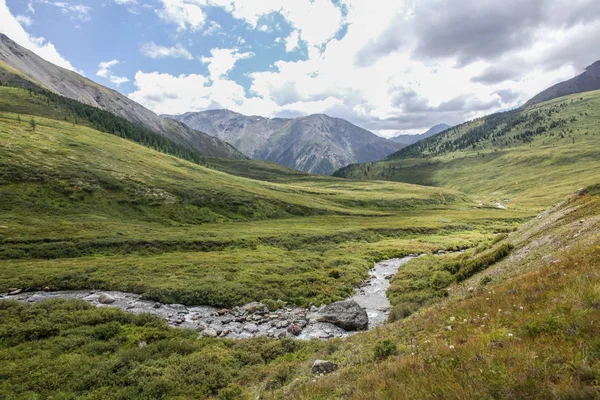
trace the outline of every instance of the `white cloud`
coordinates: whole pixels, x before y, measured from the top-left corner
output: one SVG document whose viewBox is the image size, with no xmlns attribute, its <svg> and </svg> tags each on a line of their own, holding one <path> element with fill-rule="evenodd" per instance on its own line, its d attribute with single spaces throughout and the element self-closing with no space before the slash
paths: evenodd
<svg viewBox="0 0 600 400">
<path fill-rule="evenodd" d="M 211 50 L 211 57 L 203 57 L 200 59 L 202 63 L 208 63 L 208 69 L 211 80 L 216 81 L 228 75 L 228 74 L 234 67 L 237 62 L 242 59 L 247 59 L 255 55 L 251 52 L 241 53 L 236 49 L 225 49 L 215 48 Z"/>
<path fill-rule="evenodd" d="M 456 52 L 440 47 L 422 48 L 424 43 L 448 32 L 458 35 L 482 28 L 480 18 L 465 19 L 463 23 L 475 25 L 463 29 L 456 25 L 451 31 L 438 26 L 439 34 L 419 24 L 434 21 L 455 3 L 448 0 L 428 0 L 418 4 L 411 0 L 395 2 L 378 2 L 374 8 L 372 0 L 339 0 L 339 8 L 328 0 L 298 0 L 294 2 L 225 0 L 197 0 L 197 6 L 217 5 L 257 30 L 271 12 L 280 13 L 292 26 L 292 33 L 284 39 L 288 52 L 297 49 L 300 39 L 308 46 L 308 56 L 299 61 L 275 61 L 271 67 L 247 73 L 252 82 L 248 91 L 227 76 L 243 54 L 231 49 L 216 49 L 201 61 L 209 63 L 209 77 L 197 75 L 174 75 L 138 72 L 135 79 L 136 90 L 130 97 L 160 113 L 179 113 L 210 108 L 228 108 L 242 113 L 269 116 L 290 116 L 320 112 L 343 118 L 383 135 L 390 136 L 398 131 L 421 132 L 440 122 L 455 124 L 493 112 L 517 106 L 550 85 L 573 76 L 598 57 L 596 39 L 600 33 L 600 13 L 594 12 L 600 4 L 593 0 L 541 0 L 548 6 L 545 12 L 522 5 L 525 15 L 515 15 L 527 31 L 527 43 L 513 40 L 512 31 L 499 22 L 483 28 L 507 35 L 505 39 L 495 38 L 499 51 L 482 47 L 478 38 L 467 37 L 468 47 L 455 43 Z M 496 13 L 499 9 L 493 0 L 481 0 L 476 3 L 461 1 L 464 10 L 453 10 L 454 15 L 469 15 L 469 7 L 476 7 L 474 11 Z M 424 19 L 421 14 L 428 4 L 439 5 Z M 348 30 L 342 38 L 335 38 L 336 34 L 345 23 Z M 443 17 L 443 21 L 455 23 L 451 17 Z M 512 14 L 501 10 L 500 16 Z M 340 7 L 348 11 L 343 17 Z"/>
<path fill-rule="evenodd" d="M 299 34 L 297 30 L 293 30 L 290 34 L 285 40 L 285 47 L 287 52 L 291 52 L 298 48 L 299 48 Z"/>
<path fill-rule="evenodd" d="M 98 76 L 105 78 L 118 87 L 119 86 L 124 83 L 129 82 L 129 79 L 126 77 L 121 77 L 114 74 L 111 70 L 111 68 L 120 63 L 118 60 L 112 60 L 110 61 L 102 62 L 99 64 L 99 68 L 96 74 Z"/>
<path fill-rule="evenodd" d="M 183 31 L 187 30 L 196 31 L 204 25 L 206 18 L 205 14 L 201 7 L 205 2 L 198 0 L 161 0 L 162 5 L 162 9 L 156 11 L 159 16 L 163 21 L 177 25 L 177 31 Z"/>
<path fill-rule="evenodd" d="M 33 3 L 31 2 L 29 2 L 27 7 L 28 11 L 30 14 L 34 14 L 35 12 L 35 8 L 34 10 Z"/>
<path fill-rule="evenodd" d="M 160 46 L 153 42 L 148 42 L 143 45 L 140 50 L 142 54 L 146 56 L 154 59 L 163 58 L 183 58 L 192 61 L 193 57 L 189 50 L 180 44 L 170 47 Z"/>
<path fill-rule="evenodd" d="M 69 16 L 74 19 L 78 19 L 82 21 L 89 21 L 90 17 L 91 7 L 85 5 L 79 4 L 72 4 L 62 1 L 38 0 L 41 3 L 52 6 L 57 7 L 64 14 Z"/>
<path fill-rule="evenodd" d="M 29 27 L 32 25 L 33 21 L 30 17 L 23 15 L 17 15 L 15 18 L 22 26 Z"/>
<path fill-rule="evenodd" d="M 279 13 L 296 29 L 301 33 L 303 39 L 311 46 L 320 46 L 335 36 L 342 26 L 343 20 L 341 9 L 330 0 L 298 0 L 283 2 L 279 0 L 262 0 L 258 1 L 238 0 L 208 0 L 209 4 L 222 7 L 235 18 L 245 21 L 253 27 L 263 31 L 271 31 L 273 27 L 263 24 L 258 25 L 260 19 L 274 13 Z"/>
<path fill-rule="evenodd" d="M 116 4 L 123 5 L 132 5 L 137 4 L 137 0 L 113 0 Z"/>
<path fill-rule="evenodd" d="M 0 25 L 0 33 L 3 33 L 22 46 L 32 51 L 47 61 L 73 71 L 77 71 L 75 67 L 58 52 L 53 44 L 40 37 L 35 37 L 29 34 L 11 13 L 6 3 L 6 0 L 0 0 L 0 21 L 3 21 Z"/>
</svg>

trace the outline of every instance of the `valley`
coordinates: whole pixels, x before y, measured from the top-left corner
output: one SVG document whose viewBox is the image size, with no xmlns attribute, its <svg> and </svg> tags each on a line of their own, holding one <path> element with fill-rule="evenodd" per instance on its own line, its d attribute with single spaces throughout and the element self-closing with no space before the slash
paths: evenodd
<svg viewBox="0 0 600 400">
<path fill-rule="evenodd" d="M 141 93 L 126 95 L 47 61 L 0 33 L 0 399 L 21 399 L 447 399 L 591 399 L 600 397 L 600 92 L 596 89 L 598 62 L 580 76 L 549 88 L 521 106 L 454 125 L 439 124 L 420 135 L 398 135 L 388 140 L 340 118 L 311 113 L 291 118 L 265 118 L 219 109 L 161 116 L 133 100 Z M 464 98 L 435 106 L 409 91 L 400 96 L 389 80 L 381 89 L 394 94 L 392 105 L 414 113 L 432 127 L 425 113 L 456 117 L 452 107 L 470 105 Z M 225 49 L 227 60 L 219 68 L 212 64 L 218 52 L 196 60 L 179 45 L 177 57 L 205 65 L 212 85 L 220 85 L 238 60 L 250 61 L 254 54 Z M 411 126 L 406 114 L 393 119 L 383 112 L 371 121 L 374 127 Z M 142 78 L 165 79 L 165 75 L 137 73 L 134 83 L 141 92 Z M 129 81 L 109 74 L 107 67 L 96 74 L 118 85 Z M 304 89 L 293 87 L 281 102 L 297 98 Z M 155 45 L 157 64 L 171 50 Z M 210 80 L 196 76 L 199 92 Z M 353 104 L 357 116 L 373 111 Z M 253 85 L 239 92 L 254 93 L 262 88 Z M 181 101 L 174 89 L 167 100 Z M 340 91 L 355 102 L 356 92 Z M 310 103 L 332 102 L 316 96 Z M 117 59 L 100 65 L 118 65 Z"/>
</svg>

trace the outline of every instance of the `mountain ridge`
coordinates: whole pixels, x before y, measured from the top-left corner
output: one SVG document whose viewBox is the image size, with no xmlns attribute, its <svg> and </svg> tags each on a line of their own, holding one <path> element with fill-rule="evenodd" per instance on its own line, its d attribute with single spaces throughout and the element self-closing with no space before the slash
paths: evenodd
<svg viewBox="0 0 600 400">
<path fill-rule="evenodd" d="M 55 65 L 41 58 L 31 51 L 21 46 L 5 35 L 0 33 L 0 80 L 4 80 L 15 85 L 31 89 L 38 87 L 46 89 L 61 95 L 112 113 L 167 137 L 179 144 L 197 151 L 203 155 L 208 156 L 243 159 L 243 155 L 230 145 L 202 132 L 196 131 L 174 120 L 164 119 L 134 101 L 114 90 L 103 86 L 74 72 Z"/>
<path fill-rule="evenodd" d="M 415 143 L 418 141 L 429 137 L 442 132 L 452 127 L 453 126 L 443 123 L 434 126 L 425 132 L 424 133 L 412 135 L 402 134 L 392 137 L 389 140 L 408 145 Z"/>
<path fill-rule="evenodd" d="M 233 145 L 250 158 L 276 162 L 301 171 L 319 174 L 330 174 L 340 167 L 353 163 L 376 161 L 400 149 L 402 145 L 380 137 L 343 119 L 329 116 L 325 114 L 315 114 L 294 118 L 268 118 L 260 116 L 247 116 L 230 110 L 220 109 L 197 112 L 190 112 L 179 115 L 162 115 L 163 118 L 174 119 L 191 127 L 208 133 Z"/>
<path fill-rule="evenodd" d="M 583 93 L 596 90 L 600 90 L 600 60 L 593 63 L 581 74 L 573 78 L 554 85 L 541 92 L 528 101 L 525 106 L 531 105 L 555 99 L 556 98 L 578 93 Z"/>
</svg>

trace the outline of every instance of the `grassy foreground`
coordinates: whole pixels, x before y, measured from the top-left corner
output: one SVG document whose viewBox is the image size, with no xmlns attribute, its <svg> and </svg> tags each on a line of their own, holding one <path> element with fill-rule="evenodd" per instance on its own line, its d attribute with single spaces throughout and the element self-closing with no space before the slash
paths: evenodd
<svg viewBox="0 0 600 400">
<path fill-rule="evenodd" d="M 261 339 L 245 340 L 196 339 L 196 332 L 167 328 L 163 322 L 147 316 L 133 316 L 114 309 L 96 309 L 81 301 L 51 301 L 36 306 L 0 301 L 0 395 L 8 399 L 62 398 L 101 399 L 155 398 L 178 399 L 215 397 L 222 399 L 287 398 L 297 399 L 368 398 L 380 399 L 399 398 L 513 398 L 534 399 L 557 398 L 597 398 L 600 394 L 600 342 L 597 335 L 600 316 L 600 234 L 596 228 L 600 222 L 600 190 L 592 188 L 586 195 L 571 199 L 503 239 L 514 244 L 511 255 L 459 284 L 452 284 L 449 296 L 401 321 L 343 340 L 305 342 Z M 340 364 L 340 371 L 321 378 L 310 373 L 310 365 L 314 359 L 330 359 Z"/>
</svg>

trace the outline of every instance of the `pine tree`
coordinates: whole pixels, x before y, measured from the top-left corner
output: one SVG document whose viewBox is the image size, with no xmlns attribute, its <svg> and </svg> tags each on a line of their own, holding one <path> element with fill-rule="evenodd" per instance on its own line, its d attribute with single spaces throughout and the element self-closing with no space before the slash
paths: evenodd
<svg viewBox="0 0 600 400">
<path fill-rule="evenodd" d="M 32 118 L 30 121 L 30 125 L 33 131 L 35 131 L 36 127 L 36 123 L 34 119 Z"/>
</svg>

